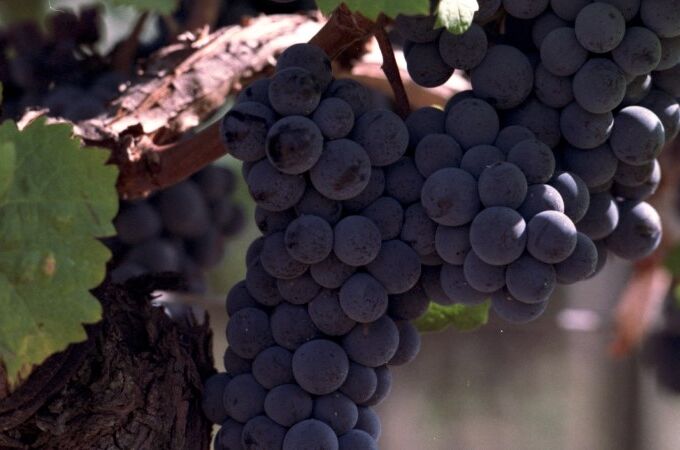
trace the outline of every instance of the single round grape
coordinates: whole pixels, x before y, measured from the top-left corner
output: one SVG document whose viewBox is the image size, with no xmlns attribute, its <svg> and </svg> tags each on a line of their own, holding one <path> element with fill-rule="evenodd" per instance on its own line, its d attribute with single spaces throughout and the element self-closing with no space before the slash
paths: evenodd
<svg viewBox="0 0 680 450">
<path fill-rule="evenodd" d="M 415 148 L 421 140 L 433 134 L 444 134 L 445 112 L 438 108 L 429 106 L 414 110 L 409 114 L 404 122 L 407 128 L 409 135 L 409 146 Z"/>
<path fill-rule="evenodd" d="M 256 80 L 252 82 L 237 95 L 237 103 L 252 102 L 260 103 L 266 106 L 271 107 L 268 94 L 270 79 L 268 78 L 261 78 L 263 79 Z"/>
<path fill-rule="evenodd" d="M 371 170 L 369 157 L 363 147 L 355 142 L 345 139 L 340 139 L 333 141 L 326 142 L 324 150 L 318 162 L 309 172 L 312 185 L 323 195 L 332 200 L 345 200 L 356 196 L 364 190 L 369 182 Z"/>
<path fill-rule="evenodd" d="M 573 101 L 574 97 L 572 86 L 572 80 L 568 77 L 555 75 L 549 71 L 541 63 L 536 67 L 535 74 L 535 87 L 534 91 L 537 98 L 546 105 L 555 108 L 563 108 Z"/>
<path fill-rule="evenodd" d="M 185 238 L 196 238 L 207 232 L 210 227 L 210 217 L 209 208 L 205 198 L 198 186 L 195 182 L 188 180 L 162 191 L 158 196 L 158 208 L 164 227 L 172 234 Z"/>
<path fill-rule="evenodd" d="M 270 320 L 271 331 L 275 342 L 279 345 L 287 349 L 292 351 L 296 349 L 301 345 L 317 337 L 319 333 L 308 313 L 307 307 L 299 305 L 293 305 L 286 303 L 282 303 L 276 307 L 271 315 Z"/>
<path fill-rule="evenodd" d="M 229 450 L 241 448 L 241 440 L 243 429 L 243 425 L 231 419 L 225 419 L 227 420 L 221 423 L 221 427 L 216 434 L 214 441 L 214 446 L 215 450 Z"/>
<path fill-rule="evenodd" d="M 400 236 L 401 240 L 408 244 L 420 255 L 428 255 L 435 252 L 435 236 L 437 224 L 428 217 L 424 209 L 420 203 L 415 203 L 405 210 L 404 221 Z"/>
<path fill-rule="evenodd" d="M 467 305 L 477 305 L 485 301 L 488 295 L 484 292 L 476 290 L 470 285 L 465 276 L 463 267 L 449 264 L 443 264 L 441 270 L 440 277 L 441 287 L 451 302 Z"/>
<path fill-rule="evenodd" d="M 656 159 L 653 163 L 653 169 L 649 178 L 641 185 L 633 187 L 623 185 L 616 183 L 613 189 L 614 195 L 625 199 L 636 200 L 645 200 L 654 194 L 658 188 L 661 180 L 661 172 L 660 165 Z"/>
<path fill-rule="evenodd" d="M 348 212 L 356 212 L 360 211 L 368 206 L 384 194 L 386 181 L 384 169 L 372 167 L 368 185 L 356 196 L 342 202 L 344 210 Z"/>
<path fill-rule="evenodd" d="M 332 428 L 318 420 L 312 419 L 308 419 L 294 425 L 289 429 L 284 438 L 282 450 L 338 450 L 339 446 L 337 437 Z"/>
<path fill-rule="evenodd" d="M 293 67 L 298 67 L 309 71 L 313 76 L 319 85 L 322 93 L 328 87 L 332 80 L 332 69 L 330 61 L 325 52 L 319 47 L 313 44 L 303 43 L 291 45 L 278 57 L 276 68 L 277 72 Z"/>
<path fill-rule="evenodd" d="M 614 179 L 617 184 L 632 187 L 636 187 L 642 185 L 651 178 L 655 168 L 656 160 L 644 165 L 634 166 L 621 162 L 619 164 Z"/>
<path fill-rule="evenodd" d="M 439 39 L 439 53 L 445 63 L 455 69 L 464 70 L 470 70 L 477 66 L 483 59 L 487 51 L 487 38 L 484 29 L 480 26 L 473 23 L 468 30 L 461 34 L 457 35 L 444 30 Z"/>
<path fill-rule="evenodd" d="M 365 86 L 353 79 L 343 78 L 345 79 L 337 79 L 332 81 L 325 93 L 326 97 L 338 98 L 345 101 L 351 106 L 355 118 L 357 118 L 368 110 L 370 105 L 370 92 Z"/>
<path fill-rule="evenodd" d="M 281 119 L 274 124 L 267 135 L 266 148 L 267 157 L 273 166 L 281 172 L 293 175 L 301 174 L 312 168 L 318 160 L 323 150 L 323 137 L 318 127 L 308 118 L 300 116 L 289 116 Z"/>
<path fill-rule="evenodd" d="M 646 0 L 641 2 L 640 12 L 640 16 L 644 25 L 656 33 L 659 37 L 666 38 L 676 37 L 680 35 L 680 5 L 677 0 Z"/>
<path fill-rule="evenodd" d="M 508 322 L 516 324 L 526 324 L 536 319 L 543 314 L 548 304 L 547 300 L 541 303 L 536 303 L 532 304 L 521 302 L 516 299 L 505 290 L 500 290 L 493 294 L 491 305 L 495 313 L 502 319 Z"/>
<path fill-rule="evenodd" d="M 542 262 L 527 254 L 525 254 L 517 260 L 508 265 L 506 272 L 506 282 L 507 290 L 513 298 L 524 303 L 532 304 L 543 303 L 548 300 L 555 288 L 556 284 L 556 277 L 555 270 L 552 265 Z"/>
<path fill-rule="evenodd" d="M 226 333 L 230 348 L 239 356 L 243 358 L 250 359 L 254 358 L 261 351 L 274 344 L 274 342 L 271 332 L 269 319 L 266 313 L 258 309 L 252 308 L 244 308 L 232 316 L 228 322 Z"/>
<path fill-rule="evenodd" d="M 578 14 L 575 20 L 575 34 L 580 44 L 587 50 L 594 53 L 606 53 L 615 49 L 623 40 L 626 29 L 625 19 L 619 9 L 611 5 L 600 2 L 595 2 L 584 7 Z"/>
<path fill-rule="evenodd" d="M 295 384 L 283 384 L 273 388 L 267 393 L 264 404 L 264 409 L 268 417 L 277 423 L 285 427 L 289 427 L 301 421 L 310 417 L 314 406 L 314 402 L 309 394 Z"/>
<path fill-rule="evenodd" d="M 596 247 L 592 240 L 583 233 L 577 232 L 577 244 L 573 252 L 568 258 L 561 262 L 554 265 L 555 270 L 558 282 L 562 284 L 570 284 L 587 279 L 596 270 L 598 259 L 598 252 Z"/>
<path fill-rule="evenodd" d="M 272 448 L 280 448 L 286 433 L 286 429 L 263 415 L 259 415 L 249 420 L 243 427 L 240 441 L 238 446 L 228 447 L 215 450 L 249 449 Z"/>
<path fill-rule="evenodd" d="M 339 450 L 378 450 L 378 445 L 374 438 L 362 430 L 353 429 L 339 437 Z"/>
<path fill-rule="evenodd" d="M 529 186 L 525 200 L 517 210 L 527 222 L 531 220 L 535 215 L 544 211 L 552 211 L 564 212 L 565 207 L 564 202 L 559 192 L 551 186 L 546 184 L 534 184 Z M 586 187 L 586 195 L 588 192 Z"/>
<path fill-rule="evenodd" d="M 596 114 L 588 112 L 575 102 L 573 102 L 562 110 L 560 118 L 560 128 L 563 136 L 567 142 L 575 147 L 583 149 L 589 149 L 594 148 L 605 143 L 611 134 L 614 124 L 614 119 L 612 113 Z"/>
<path fill-rule="evenodd" d="M 545 183 L 553 176 L 556 164 L 553 152 L 546 144 L 537 139 L 529 139 L 521 142 L 515 145 L 508 154 L 507 161 L 516 165 L 525 174 L 527 182 L 531 184 L 538 183 Z"/>
<path fill-rule="evenodd" d="M 578 222 L 578 231 L 582 232 L 595 241 L 605 238 L 617 227 L 619 220 L 619 210 L 613 197 L 609 193 L 605 192 L 591 195 L 590 204 L 585 216 Z"/>
<path fill-rule="evenodd" d="M 420 334 L 414 325 L 408 321 L 397 321 L 396 325 L 399 331 L 399 346 L 395 354 L 388 363 L 390 365 L 403 365 L 409 363 L 415 359 L 420 349 L 421 343 Z"/>
<path fill-rule="evenodd" d="M 478 188 L 480 200 L 485 207 L 498 206 L 505 206 L 514 209 L 518 208 L 522 203 L 526 196 L 528 187 L 526 178 L 523 172 L 514 164 L 507 162 L 499 162 L 486 168 L 481 174 L 478 181 Z"/>
<path fill-rule="evenodd" d="M 408 15 L 400 14 L 395 17 L 394 23 L 396 30 L 407 40 L 418 43 L 427 43 L 433 41 L 438 37 L 442 30 L 441 28 L 435 28 L 436 17 L 431 15 Z"/>
<path fill-rule="evenodd" d="M 309 272 L 304 272 L 306 273 L 296 278 L 287 280 L 279 279 L 276 281 L 278 290 L 282 298 L 290 303 L 299 305 L 308 303 L 310 301 L 317 295 L 321 288 L 319 284 L 315 282 Z"/>
<path fill-rule="evenodd" d="M 429 305 L 429 298 L 421 283 L 417 283 L 412 289 L 404 293 L 390 296 L 388 311 L 391 317 L 404 320 L 413 320 L 418 318 L 424 314 L 427 310 Z"/>
<path fill-rule="evenodd" d="M 466 257 L 463 267 L 463 271 L 465 279 L 471 288 L 480 292 L 488 293 L 492 293 L 505 286 L 505 266 L 495 266 L 488 264 L 483 261 L 471 250 Z"/>
<path fill-rule="evenodd" d="M 572 221 L 564 214 L 558 211 L 544 211 L 534 216 L 527 224 L 527 249 L 531 255 L 540 261 L 549 264 L 554 264 L 562 261 L 569 257 L 574 250 L 577 240 L 577 233 L 576 228 Z"/>
<path fill-rule="evenodd" d="M 413 287 L 417 282 L 421 273 L 421 269 L 420 260 L 417 253 L 408 245 L 400 240 L 384 241 L 376 258 L 366 266 L 366 270 L 383 285 L 388 294 L 399 294 L 407 291 Z"/>
<path fill-rule="evenodd" d="M 608 250 L 622 258 L 630 260 L 638 260 L 646 257 L 653 253 L 660 244 L 662 233 L 661 219 L 655 208 L 645 202 L 634 201 L 621 203 L 619 223 L 612 234 L 608 236 L 606 242 Z"/>
<path fill-rule="evenodd" d="M 641 75 L 649 73 L 657 67 L 661 59 L 661 42 L 655 33 L 646 28 L 640 26 L 627 28 L 623 41 L 612 51 L 612 58 L 621 69 L 628 74 L 635 75 Z"/>
<path fill-rule="evenodd" d="M 375 321 L 387 311 L 388 303 L 388 298 L 387 293 L 384 288 L 376 279 L 369 275 L 364 273 L 356 273 L 345 282 L 339 292 L 339 299 L 341 308 L 350 319 L 360 323 L 369 323 Z"/>
<path fill-rule="evenodd" d="M 489 49 L 481 63 L 472 70 L 470 75 L 472 87 L 475 95 L 487 101 L 498 109 L 507 109 L 515 107 L 522 103 L 530 94 L 533 86 L 533 69 L 527 57 L 520 51 L 514 47 L 503 45 L 496 45 Z"/>
<path fill-rule="evenodd" d="M 276 232 L 285 231 L 290 222 L 295 219 L 294 211 L 289 209 L 282 211 L 269 211 L 259 206 L 256 205 L 254 215 L 255 223 L 258 228 L 265 236 Z"/>
<path fill-rule="evenodd" d="M 461 161 L 460 168 L 473 176 L 477 179 L 486 168 L 492 165 L 505 160 L 505 155 L 497 148 L 491 145 L 485 144 L 472 147 L 466 151 Z"/>
<path fill-rule="evenodd" d="M 390 368 L 385 365 L 375 368 L 375 371 L 378 381 L 376 390 L 372 397 L 367 401 L 360 406 L 377 406 L 385 400 L 391 391 L 392 383 L 392 374 Z"/>
<path fill-rule="evenodd" d="M 566 27 L 568 26 L 568 22 L 564 20 L 551 11 L 547 11 L 535 20 L 531 29 L 532 41 L 536 48 L 540 49 L 542 43 L 546 36 L 552 31 L 558 28 Z"/>
<path fill-rule="evenodd" d="M 314 403 L 312 416 L 316 419 L 324 422 L 330 426 L 335 432 L 339 436 L 348 432 L 355 426 L 358 419 L 358 409 L 355 403 L 342 393 L 336 392 L 319 397 L 314 400 Z"/>
<path fill-rule="evenodd" d="M 351 362 L 346 381 L 339 390 L 354 402 L 359 403 L 367 401 L 373 396 L 376 391 L 378 383 L 377 377 L 374 369 L 357 363 Z"/>
<path fill-rule="evenodd" d="M 258 304 L 255 300 L 249 293 L 246 286 L 246 282 L 243 280 L 231 287 L 226 299 L 226 307 L 227 313 L 230 317 L 240 310 L 249 307 L 257 308 Z"/>
<path fill-rule="evenodd" d="M 505 125 L 518 125 L 526 128 L 534 133 L 534 137 L 540 140 L 553 149 L 560 143 L 562 134 L 560 127 L 560 114 L 559 110 L 547 106 L 538 100 L 532 98 L 519 107 L 507 112 L 505 117 L 506 121 Z"/>
<path fill-rule="evenodd" d="M 308 186 L 304 194 L 295 207 L 295 212 L 299 215 L 311 215 L 320 217 L 333 226 L 341 218 L 343 210 L 343 206 L 340 202 L 329 199 L 324 196 L 311 186 Z"/>
<path fill-rule="evenodd" d="M 404 218 L 404 211 L 400 203 L 396 200 L 390 197 L 380 197 L 364 209 L 361 214 L 372 221 L 379 229 L 383 240 L 393 239 L 399 236 Z"/>
<path fill-rule="evenodd" d="M 357 424 L 355 429 L 363 431 L 367 433 L 371 436 L 376 440 L 380 439 L 381 431 L 381 425 L 380 420 L 378 416 L 371 407 L 359 407 L 359 412 Z"/>
<path fill-rule="evenodd" d="M 500 127 L 498 115 L 492 106 L 488 103 L 482 100 L 474 98 L 469 98 L 463 100 L 451 107 L 446 116 L 445 123 L 446 132 L 450 135 L 465 149 L 482 144 L 492 144 L 496 138 Z"/>
<path fill-rule="evenodd" d="M 252 418 L 264 412 L 264 403 L 266 394 L 266 390 L 259 384 L 251 374 L 242 374 L 236 376 L 226 385 L 223 396 L 224 404 L 229 417 L 241 423 L 245 423 Z"/>
<path fill-rule="evenodd" d="M 627 82 L 624 73 L 617 65 L 608 59 L 602 58 L 591 58 L 578 70 L 573 79 L 573 92 L 576 102 L 587 111 L 596 114 L 602 114 L 611 111 L 621 103 L 625 95 Z"/>
<path fill-rule="evenodd" d="M 257 161 L 265 157 L 265 144 L 268 131 L 276 120 L 275 112 L 263 104 L 252 102 L 244 102 L 236 105 L 225 115 L 220 124 L 220 134 L 230 154 L 240 161 Z"/>
<path fill-rule="evenodd" d="M 285 247 L 291 257 L 297 261 L 307 264 L 313 264 L 321 262 L 329 255 L 333 248 L 333 231 L 330 225 L 323 219 L 319 217 L 310 215 L 303 215 L 291 222 L 286 229 L 284 239 Z"/>
<path fill-rule="evenodd" d="M 269 99 L 273 109 L 281 115 L 286 116 L 298 115 L 303 116 L 311 114 L 317 107 L 321 99 L 322 89 L 315 77 L 308 71 L 299 67 L 290 67 L 279 71 L 270 79 L 269 92 Z"/>
<path fill-rule="evenodd" d="M 564 203 L 564 212 L 574 223 L 578 223 L 586 213 L 590 202 L 590 197 L 587 186 L 583 180 L 576 174 L 569 172 L 563 172 L 558 174 L 550 181 L 550 185 L 558 191 Z"/>
<path fill-rule="evenodd" d="M 599 186 L 607 182 L 613 178 L 617 170 L 618 164 L 618 160 L 612 151 L 609 145 L 604 144 L 593 149 L 583 150 L 569 146 L 565 147 L 563 155 L 564 168 L 574 173 L 584 181 L 589 188 Z"/>
<path fill-rule="evenodd" d="M 220 373 L 210 376 L 204 383 L 201 404 L 203 413 L 213 424 L 221 424 L 228 419 L 227 413 L 222 400 L 224 391 L 226 386 L 231 380 L 231 376 L 225 373 Z"/>
<path fill-rule="evenodd" d="M 494 143 L 495 147 L 502 151 L 504 155 L 507 155 L 512 148 L 518 143 L 525 140 L 536 138 L 535 134 L 529 129 L 523 126 L 515 125 L 510 125 L 501 129 Z"/>
<path fill-rule="evenodd" d="M 456 226 L 463 225 L 471 221 L 479 209 L 480 204 L 476 181 L 469 173 L 457 168 L 448 168 L 438 170 L 426 180 L 422 188 L 421 199 L 422 204 L 429 217 L 436 222 L 443 225 Z"/>
<path fill-rule="evenodd" d="M 569 27 L 555 28 L 543 39 L 540 49 L 541 63 L 547 70 L 557 76 L 570 76 L 577 72 L 580 67 L 586 62 L 588 55 L 587 50 L 582 47 L 578 40 L 574 29 Z"/>
<path fill-rule="evenodd" d="M 330 340 L 318 339 L 303 344 L 294 352 L 292 364 L 293 372 L 296 381 L 303 389 L 311 394 L 318 395 L 328 394 L 340 388 L 346 379 L 349 368 L 349 362 L 344 349 Z"/>
<path fill-rule="evenodd" d="M 354 125 L 355 116 L 351 106 L 345 101 L 339 98 L 330 97 L 322 100 L 317 108 L 311 117 L 325 138 L 330 139 L 338 139 L 346 137 L 351 131 Z"/>
<path fill-rule="evenodd" d="M 267 306 L 274 306 L 278 304 L 283 300 L 278 290 L 276 279 L 267 272 L 262 264 L 260 257 L 248 268 L 246 275 L 246 286 L 249 293 L 259 304 Z"/>
<path fill-rule="evenodd" d="M 355 362 L 370 367 L 377 367 L 386 364 L 396 353 L 399 343 L 399 333 L 397 328 L 393 321 L 387 316 L 383 316 L 375 322 L 364 324 L 359 324 L 352 329 L 348 334 L 343 337 L 342 344 L 350 359 Z"/>
<path fill-rule="evenodd" d="M 405 57 L 407 64 L 407 70 L 412 80 L 419 85 L 428 88 L 433 88 L 444 84 L 453 75 L 454 69 L 450 65 L 445 62 L 440 53 L 438 42 L 428 42 L 426 43 L 412 43 L 405 53 Z"/>
<path fill-rule="evenodd" d="M 286 247 L 284 233 L 278 232 L 269 235 L 265 239 L 260 258 L 263 267 L 272 277 L 283 279 L 293 279 L 303 274 L 307 269 L 307 265 L 292 258 Z"/>
<path fill-rule="evenodd" d="M 409 140 L 408 129 L 402 120 L 393 112 L 386 110 L 372 110 L 358 117 L 351 137 L 366 150 L 372 166 L 386 166 L 399 160 L 404 154 L 407 148 Z"/>
<path fill-rule="evenodd" d="M 655 72 L 653 80 L 655 84 L 658 88 L 676 98 L 680 97 L 680 63 L 666 70 Z"/>
<path fill-rule="evenodd" d="M 527 227 L 525 221 L 515 210 L 505 207 L 491 207 L 485 209 L 476 216 L 470 228 L 470 239 L 471 247 L 480 258 L 488 264 L 497 265 L 506 265 L 519 258 L 524 251 L 527 239 Z"/>
<path fill-rule="evenodd" d="M 626 85 L 626 93 L 621 104 L 623 106 L 627 106 L 640 103 L 650 92 L 652 88 L 652 77 L 648 73 L 635 78 Z"/>
<path fill-rule="evenodd" d="M 254 360 L 252 366 L 252 373 L 257 382 L 267 389 L 271 389 L 277 386 L 293 382 L 292 365 L 292 353 L 288 350 L 279 346 L 274 346 L 266 349 L 259 353 Z"/>
<path fill-rule="evenodd" d="M 649 109 L 639 106 L 630 106 L 621 110 L 616 116 L 610 140 L 611 147 L 615 155 L 623 162 L 633 165 L 642 165 L 653 161 L 659 154 L 665 141 L 665 133 L 663 125 L 658 117 Z"/>
<path fill-rule="evenodd" d="M 434 302 L 443 305 L 450 305 L 453 303 L 445 293 L 441 285 L 441 280 L 440 276 L 441 268 L 440 266 L 424 266 L 422 270 L 421 283 L 429 299 Z"/>
<path fill-rule="evenodd" d="M 445 261 L 450 264 L 457 265 L 463 265 L 466 256 L 471 248 L 470 239 L 470 226 L 450 227 L 439 225 L 437 228 L 435 238 L 435 245 L 438 255 Z"/>
<path fill-rule="evenodd" d="M 335 289 L 340 287 L 344 282 L 348 278 L 355 272 L 355 267 L 348 265 L 343 262 L 332 252 L 327 258 L 319 263 L 315 264 L 310 267 L 310 273 L 313 279 L 320 285 L 328 289 Z"/>
<path fill-rule="evenodd" d="M 395 163 L 387 167 L 385 171 L 385 181 L 386 179 L 385 190 L 386 194 L 405 205 L 413 203 L 419 200 L 424 179 L 417 169 L 412 158 L 408 157 L 404 157 Z"/>
<path fill-rule="evenodd" d="M 675 138 L 680 130 L 680 106 L 677 100 L 663 91 L 654 89 L 650 91 L 646 97 L 639 102 L 638 106 L 646 108 L 653 112 L 660 120 L 664 128 L 665 143 L 668 143 Z"/>
<path fill-rule="evenodd" d="M 361 216 L 347 216 L 337 223 L 334 230 L 334 242 L 333 249 L 336 256 L 344 263 L 353 266 L 360 266 L 368 264 L 376 258 L 381 246 L 381 233 L 377 226 L 368 218 Z"/>
<path fill-rule="evenodd" d="M 592 0 L 550 0 L 550 6 L 554 13 L 561 18 L 567 21 L 574 21 L 581 9 L 582 9 L 588 4 L 592 2 Z"/>
<path fill-rule="evenodd" d="M 597 265 L 595 271 L 587 278 L 591 278 L 598 274 L 606 265 L 608 257 L 608 251 L 606 245 L 606 240 L 602 239 L 604 240 L 594 241 L 597 251 Z"/>
<path fill-rule="evenodd" d="M 235 353 L 231 347 L 228 347 L 223 356 L 223 362 L 226 372 L 232 376 L 251 372 L 252 360 L 248 359 L 242 358 Z"/>
<path fill-rule="evenodd" d="M 316 327 L 322 332 L 331 336 L 342 336 L 351 330 L 357 322 L 348 317 L 341 307 L 337 291 L 323 290 L 309 303 L 308 308 L 309 316 Z"/>
<path fill-rule="evenodd" d="M 664 38 L 660 39 L 661 47 L 661 57 L 659 63 L 655 69 L 655 70 L 662 71 L 670 69 L 680 63 L 680 35 L 672 38 Z"/>
<path fill-rule="evenodd" d="M 267 210 L 274 211 L 283 211 L 290 208 L 295 205 L 305 192 L 305 181 L 303 177 L 298 175 L 289 175 L 280 172 L 271 165 L 266 159 L 255 164 L 248 174 L 247 183 L 252 198 L 258 205 Z"/>
</svg>

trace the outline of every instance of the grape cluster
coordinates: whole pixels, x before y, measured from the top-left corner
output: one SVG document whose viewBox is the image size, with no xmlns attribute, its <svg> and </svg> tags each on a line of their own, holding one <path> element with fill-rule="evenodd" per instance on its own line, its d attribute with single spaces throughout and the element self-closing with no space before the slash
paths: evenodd
<svg viewBox="0 0 680 450">
<path fill-rule="evenodd" d="M 5 27 L 0 32 L 0 81 L 3 85 L 3 117 L 19 118 L 27 107 L 48 107 L 53 115 L 63 117 L 76 121 L 102 113 L 105 103 L 118 94 L 118 86 L 124 80 L 121 75 L 111 72 L 109 63 L 97 53 L 95 46 L 102 36 L 100 25 L 101 19 L 98 8 L 82 8 L 78 14 L 61 10 L 47 17 L 46 33 L 37 24 L 30 22 L 19 23 Z"/>
<path fill-rule="evenodd" d="M 423 178 L 417 170 L 412 157 L 406 156 L 410 136 L 404 121 L 388 109 L 376 108 L 367 88 L 352 80 L 333 80 L 330 62 L 321 48 L 301 43 L 290 47 L 280 56 L 273 77 L 251 83 L 222 121 L 222 136 L 231 154 L 243 162 L 243 173 L 256 204 L 255 220 L 262 234 L 247 251 L 247 278 L 233 287 L 225 303 L 230 319 L 226 330 L 229 347 L 224 356 L 225 372 L 207 380 L 204 398 L 206 416 L 223 426 L 215 439 L 217 449 L 376 449 L 381 425 L 372 407 L 380 403 L 391 390 L 391 366 L 411 362 L 420 348 L 420 337 L 410 320 L 424 314 L 429 302 L 420 282 L 422 264 L 411 237 L 424 217 L 419 202 Z"/>
<path fill-rule="evenodd" d="M 114 254 L 114 268 L 111 272 L 112 281 L 120 283 L 134 277 L 149 273 L 166 272 L 181 272 L 187 283 L 187 291 L 200 293 L 205 291 L 204 272 L 218 264 L 224 256 L 225 239 L 238 233 L 244 226 L 243 211 L 233 198 L 237 178 L 229 168 L 213 165 L 201 170 L 189 179 L 153 195 L 147 199 L 122 203 L 120 211 L 114 221 L 117 237 L 106 241 Z"/>
<path fill-rule="evenodd" d="M 439 224 L 435 240 L 439 256 L 446 262 L 440 276 L 439 302 L 451 298 L 467 303 L 479 302 L 491 293 L 495 312 L 512 321 L 526 321 L 541 313 L 556 283 L 573 283 L 594 275 L 605 263 L 608 252 L 630 260 L 646 257 L 658 246 L 661 236 L 660 216 L 645 200 L 658 189 L 661 173 L 657 158 L 663 146 L 678 135 L 680 111 L 676 97 L 680 96 L 680 5 L 676 0 L 562 1 L 499 0 L 482 2 L 470 29 L 459 36 L 433 27 L 435 19 L 429 16 L 398 16 L 394 26 L 405 41 L 404 50 L 410 75 L 416 83 L 429 87 L 443 84 L 457 69 L 465 72 L 473 89 L 454 95 L 443 112 L 430 107 L 414 112 L 407 121 L 417 126 L 415 160 L 440 161 L 446 172 L 426 173 L 422 203 L 430 218 Z"/>
</svg>

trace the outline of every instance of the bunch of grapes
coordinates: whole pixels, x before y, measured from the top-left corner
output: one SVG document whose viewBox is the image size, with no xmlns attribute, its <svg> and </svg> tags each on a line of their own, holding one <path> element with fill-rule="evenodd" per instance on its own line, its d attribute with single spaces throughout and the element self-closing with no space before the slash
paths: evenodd
<svg viewBox="0 0 680 450">
<path fill-rule="evenodd" d="M 99 9 L 95 8 L 82 8 L 78 14 L 62 11 L 49 15 L 47 19 L 46 33 L 41 30 L 38 24 L 31 22 L 19 23 L 0 30 L 0 81 L 3 85 L 3 117 L 19 118 L 28 107 L 42 107 L 50 109 L 50 114 L 76 121 L 92 117 L 102 112 L 105 104 L 118 94 L 118 87 L 123 81 L 122 75 L 110 71 L 109 63 L 99 56 L 95 48 L 101 37 Z"/>
<path fill-rule="evenodd" d="M 279 58 L 274 77 L 255 82 L 241 94 L 235 107 L 222 120 L 222 134 L 231 154 L 243 162 L 243 172 L 256 205 L 255 220 L 263 235 L 252 243 L 247 255 L 247 277 L 230 291 L 225 305 L 230 318 L 227 328 L 229 346 L 223 358 L 227 373 L 214 376 L 206 382 L 204 405 L 207 417 L 223 426 L 216 438 L 216 449 L 312 449 L 376 449 L 381 425 L 372 408 L 384 399 L 392 386 L 389 366 L 407 363 L 415 357 L 420 345 L 419 335 L 410 321 L 424 313 L 429 303 L 421 284 L 421 255 L 433 253 L 434 249 L 417 249 L 417 234 L 423 220 L 428 220 L 418 202 L 423 178 L 408 155 L 409 133 L 404 121 L 388 109 L 374 109 L 368 89 L 353 80 L 333 80 L 329 58 L 317 46 L 301 44 L 290 47 Z"/>
<path fill-rule="evenodd" d="M 448 173 L 431 174 L 424 185 L 422 203 L 432 219 L 440 224 L 438 254 L 446 261 L 439 280 L 447 295 L 465 303 L 481 301 L 491 293 L 495 312 L 509 320 L 526 321 L 541 313 L 557 283 L 573 283 L 594 275 L 604 264 L 609 251 L 627 260 L 647 257 L 659 244 L 661 232 L 660 216 L 645 200 L 658 188 L 661 174 L 657 158 L 663 146 L 678 134 L 680 111 L 676 98 L 680 94 L 680 5 L 674 0 L 588 1 L 558 1 L 499 0 L 482 2 L 470 30 L 458 36 L 434 27 L 434 16 L 398 16 L 394 25 L 403 38 L 409 73 L 416 83 L 429 87 L 442 84 L 457 70 L 465 71 L 473 89 L 454 95 L 443 112 L 430 107 L 414 112 L 408 120 L 422 125 L 415 155 L 444 154 L 434 135 L 444 133 L 457 152 L 449 151 Z M 455 191 L 457 213 L 437 207 Z"/>
<path fill-rule="evenodd" d="M 198 293 L 205 292 L 204 272 L 216 266 L 223 259 L 226 239 L 238 233 L 244 226 L 243 211 L 233 198 L 237 178 L 230 169 L 214 165 L 202 170 L 187 180 L 155 194 L 148 199 L 122 203 L 120 211 L 114 222 L 117 233 L 116 237 L 107 241 L 114 254 L 114 268 L 111 272 L 112 281 L 120 283 L 136 276 L 160 272 L 176 272 L 182 274 L 187 283 L 187 291 Z"/>
</svg>

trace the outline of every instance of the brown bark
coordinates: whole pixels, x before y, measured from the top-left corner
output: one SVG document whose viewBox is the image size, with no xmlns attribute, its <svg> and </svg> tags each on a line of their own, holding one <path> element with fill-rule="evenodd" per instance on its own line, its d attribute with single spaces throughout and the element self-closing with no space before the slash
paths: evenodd
<svg viewBox="0 0 680 450">
<path fill-rule="evenodd" d="M 58 449 L 62 450 L 103 449 L 190 449 L 203 450 L 209 448 L 211 426 L 201 413 L 200 404 L 201 380 L 214 372 L 211 351 L 211 335 L 207 322 L 200 325 L 189 319 L 184 323 L 173 322 L 160 308 L 151 306 L 150 290 L 177 286 L 173 280 L 147 278 L 135 281 L 125 287 L 106 284 L 95 292 L 104 307 L 104 321 L 88 329 L 88 340 L 51 357 L 36 370 L 14 393 L 0 401 L 0 449 Z"/>
</svg>

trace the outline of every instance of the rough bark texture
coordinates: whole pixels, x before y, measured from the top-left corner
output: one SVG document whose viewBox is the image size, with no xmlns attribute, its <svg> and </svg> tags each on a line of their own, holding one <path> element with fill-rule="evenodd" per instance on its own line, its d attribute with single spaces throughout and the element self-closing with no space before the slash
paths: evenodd
<svg viewBox="0 0 680 450">
<path fill-rule="evenodd" d="M 88 340 L 51 357 L 37 369 L 17 391 L 0 401 L 0 449 L 52 449 L 67 450 L 100 449 L 190 449 L 203 450 L 209 448 L 211 425 L 202 415 L 200 407 L 202 380 L 214 372 L 211 351 L 211 334 L 207 322 L 199 325 L 190 317 L 182 323 L 173 322 L 160 308 L 151 306 L 150 290 L 174 288 L 178 284 L 171 279 L 153 279 L 149 277 L 135 280 L 124 287 L 108 284 L 95 291 L 104 308 L 104 321 L 88 329 Z"/>
</svg>

